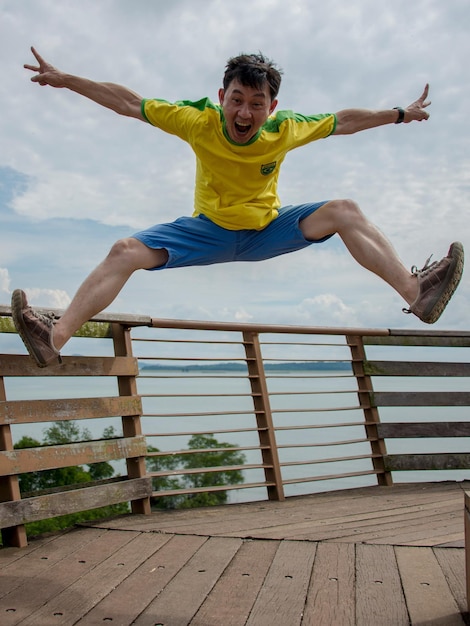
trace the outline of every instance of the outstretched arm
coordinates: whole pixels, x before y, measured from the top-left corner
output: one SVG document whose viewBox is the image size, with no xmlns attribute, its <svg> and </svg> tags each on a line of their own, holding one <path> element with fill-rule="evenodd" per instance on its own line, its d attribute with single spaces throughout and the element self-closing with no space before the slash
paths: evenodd
<svg viewBox="0 0 470 626">
<path fill-rule="evenodd" d="M 399 111 L 395 109 L 377 111 L 361 109 L 346 109 L 336 113 L 337 119 L 336 129 L 333 134 L 352 134 L 357 132 L 387 124 L 397 123 L 399 116 Z M 423 94 L 415 101 L 403 109 L 404 113 L 403 123 L 408 123 L 414 121 L 421 121 L 426 120 L 430 117 L 425 108 L 430 105 L 430 101 L 426 101 L 430 86 L 426 84 Z"/>
<path fill-rule="evenodd" d="M 31 50 L 39 65 L 25 64 L 23 67 L 37 73 L 30 79 L 42 86 L 47 85 L 58 88 L 66 88 L 88 98 L 97 103 L 114 111 L 119 114 L 144 120 L 141 111 L 141 105 L 142 97 L 124 86 L 111 83 L 96 82 L 88 79 L 62 72 L 44 60 L 32 46 Z"/>
</svg>

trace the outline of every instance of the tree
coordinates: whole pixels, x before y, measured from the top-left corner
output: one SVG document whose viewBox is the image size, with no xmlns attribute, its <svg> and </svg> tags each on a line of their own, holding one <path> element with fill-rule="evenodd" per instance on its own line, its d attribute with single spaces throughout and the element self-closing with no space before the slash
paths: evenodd
<svg viewBox="0 0 470 626">
<path fill-rule="evenodd" d="M 147 471 L 156 472 L 186 470 L 213 467 L 227 467 L 244 465 L 245 455 L 232 449 L 236 444 L 220 442 L 211 434 L 197 434 L 192 436 L 188 444 L 188 450 L 202 450 L 191 454 L 174 454 L 147 458 Z M 243 471 L 236 469 L 217 472 L 206 472 L 183 474 L 178 478 L 174 476 L 159 476 L 153 478 L 154 491 L 177 490 L 218 486 L 244 483 Z M 153 499 L 153 506 L 157 508 L 169 509 L 176 508 L 192 508 L 204 506 L 210 506 L 227 503 L 228 495 L 226 490 L 212 492 L 208 491 L 191 494 L 181 494 L 170 496 L 160 497 Z M 159 452 L 156 448 L 149 447 L 149 452 Z M 232 450 L 220 450 L 224 448 L 229 448 Z"/>
<path fill-rule="evenodd" d="M 34 495 L 38 492 L 68 485 L 75 485 L 108 478 L 114 475 L 114 470 L 111 464 L 106 462 L 101 462 L 89 465 L 87 470 L 82 466 L 74 466 L 27 473 L 20 475 L 19 479 L 20 489 L 23 497 Z M 54 423 L 44 431 L 44 439 L 42 443 L 29 436 L 24 436 L 13 446 L 17 449 L 39 447 L 49 445 L 61 445 L 91 439 L 91 433 L 86 429 L 80 430 L 79 426 L 73 421 L 67 420 Z M 127 503 L 118 504 L 32 523 L 27 525 L 28 534 L 34 535 L 40 533 L 53 531 L 69 527 L 80 521 L 103 518 L 128 512 L 129 508 Z M 115 436 L 114 427 L 108 427 L 103 433 L 103 438 L 111 438 Z"/>
<path fill-rule="evenodd" d="M 71 485 L 109 478 L 114 474 L 113 466 L 105 461 L 88 465 L 88 471 L 81 466 L 74 466 L 24 474 L 20 476 L 19 482 L 22 493 L 38 491 L 66 485 Z M 61 445 L 91 439 L 91 435 L 88 429 L 81 430 L 76 422 L 71 420 L 65 420 L 53 424 L 44 431 L 44 438 L 42 443 L 28 436 L 24 436 L 15 444 L 14 448 L 25 448 L 38 447 L 46 445 Z M 114 427 L 109 427 L 103 433 L 103 438 L 110 438 L 115 436 Z"/>
</svg>

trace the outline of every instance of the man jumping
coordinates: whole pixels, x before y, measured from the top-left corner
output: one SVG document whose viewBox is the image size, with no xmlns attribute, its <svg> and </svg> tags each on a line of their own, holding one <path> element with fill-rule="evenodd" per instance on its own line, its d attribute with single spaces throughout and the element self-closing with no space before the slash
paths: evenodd
<svg viewBox="0 0 470 626">
<path fill-rule="evenodd" d="M 60 360 L 60 350 L 82 325 L 111 304 L 132 274 L 139 269 L 153 270 L 236 261 L 259 261 L 321 243 L 337 233 L 358 263 L 387 282 L 407 302 L 405 312 L 414 314 L 425 323 L 436 323 L 456 289 L 462 275 L 464 256 L 462 243 L 454 242 L 442 260 L 408 272 L 385 236 L 367 219 L 354 201 L 346 199 L 282 206 L 277 193 L 280 167 L 288 151 L 328 136 L 350 134 L 384 125 L 428 120 L 428 84 L 420 97 L 405 108 L 398 107 L 382 110 L 346 109 L 335 113 L 303 115 L 287 110 L 276 111 L 281 74 L 274 63 L 260 54 L 243 54 L 228 60 L 216 104 L 207 98 L 196 101 L 184 100 L 172 103 L 164 100 L 144 98 L 124 86 L 94 81 L 62 72 L 47 62 L 32 48 L 37 64 L 24 66 L 35 73 L 31 80 L 43 86 L 66 88 L 122 115 L 138 119 L 187 141 L 196 155 L 195 201 L 192 216 L 181 217 L 170 223 L 156 225 L 115 243 L 106 257 L 81 285 L 70 305 L 58 320 L 42 315 L 29 306 L 24 291 L 15 289 L 12 296 L 12 312 L 14 323 L 30 354 L 41 368 Z"/>
</svg>

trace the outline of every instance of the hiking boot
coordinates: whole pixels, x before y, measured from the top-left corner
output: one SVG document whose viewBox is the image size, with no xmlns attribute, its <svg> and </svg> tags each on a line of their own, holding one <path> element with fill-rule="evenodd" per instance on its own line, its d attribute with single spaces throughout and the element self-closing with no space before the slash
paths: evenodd
<svg viewBox="0 0 470 626">
<path fill-rule="evenodd" d="M 54 314 L 45 315 L 35 312 L 28 304 L 25 293 L 21 290 L 15 290 L 12 295 L 11 307 L 13 320 L 16 328 L 24 343 L 30 355 L 39 367 L 45 367 L 55 362 L 62 363 L 59 351 L 54 346 L 52 340 L 52 336 L 54 321 Z"/>
<path fill-rule="evenodd" d="M 430 324 L 434 323 L 438 320 L 456 289 L 462 276 L 464 263 L 464 254 L 463 245 L 459 242 L 455 242 L 450 245 L 448 255 L 438 262 L 429 263 L 431 258 L 430 256 L 421 270 L 413 266 L 411 272 L 417 277 L 419 290 L 418 296 L 408 309 L 402 309 L 406 313 L 413 313 L 424 322 Z"/>
</svg>

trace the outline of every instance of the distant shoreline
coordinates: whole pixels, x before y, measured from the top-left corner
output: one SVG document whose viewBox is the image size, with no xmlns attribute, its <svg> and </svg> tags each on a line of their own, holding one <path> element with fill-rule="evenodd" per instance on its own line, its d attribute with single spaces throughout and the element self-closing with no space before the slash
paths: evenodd
<svg viewBox="0 0 470 626">
<path fill-rule="evenodd" d="M 166 365 L 150 364 L 143 362 L 139 362 L 139 370 L 157 370 L 161 371 L 166 370 L 185 372 L 203 371 L 218 372 L 216 371 L 247 372 L 247 366 L 243 363 L 227 362 L 203 365 Z M 264 367 L 265 371 L 335 371 L 342 370 L 351 371 L 351 364 L 347 361 L 325 362 L 302 362 L 280 363 L 265 363 Z"/>
</svg>

